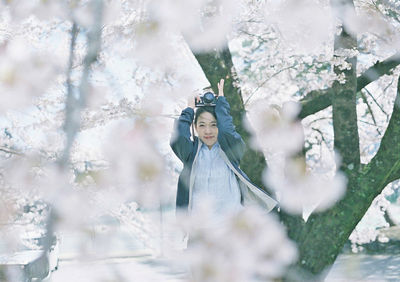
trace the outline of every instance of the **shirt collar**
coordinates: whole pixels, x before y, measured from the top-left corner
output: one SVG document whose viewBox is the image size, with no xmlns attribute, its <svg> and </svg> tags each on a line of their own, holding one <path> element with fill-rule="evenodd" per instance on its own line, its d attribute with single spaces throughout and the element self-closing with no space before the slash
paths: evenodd
<svg viewBox="0 0 400 282">
<path fill-rule="evenodd" d="M 218 140 L 212 147 L 210 151 L 214 151 L 219 149 L 218 148 L 220 147 Z M 201 148 L 202 150 L 206 149 L 209 150 L 206 144 L 204 143 L 199 139 L 202 145 L 201 144 Z"/>
</svg>

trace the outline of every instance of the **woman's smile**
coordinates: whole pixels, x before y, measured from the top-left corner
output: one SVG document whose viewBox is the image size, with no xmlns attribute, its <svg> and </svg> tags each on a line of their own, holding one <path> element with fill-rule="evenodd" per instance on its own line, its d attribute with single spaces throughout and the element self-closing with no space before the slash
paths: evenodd
<svg viewBox="0 0 400 282">
<path fill-rule="evenodd" d="M 211 113 L 207 112 L 204 112 L 200 114 L 200 115 L 195 126 L 199 137 L 202 142 L 204 143 L 211 149 L 213 145 L 217 142 L 218 131 L 217 122 L 215 118 Z"/>
</svg>

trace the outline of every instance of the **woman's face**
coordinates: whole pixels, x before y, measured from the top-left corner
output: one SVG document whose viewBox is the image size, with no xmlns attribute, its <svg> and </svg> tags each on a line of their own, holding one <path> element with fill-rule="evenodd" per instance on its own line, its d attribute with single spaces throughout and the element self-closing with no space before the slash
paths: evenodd
<svg viewBox="0 0 400 282">
<path fill-rule="evenodd" d="M 211 149 L 213 145 L 217 142 L 218 135 L 218 131 L 217 122 L 215 118 L 211 113 L 207 112 L 202 112 L 199 116 L 195 125 L 196 130 L 201 141 L 208 146 L 209 149 Z"/>
</svg>

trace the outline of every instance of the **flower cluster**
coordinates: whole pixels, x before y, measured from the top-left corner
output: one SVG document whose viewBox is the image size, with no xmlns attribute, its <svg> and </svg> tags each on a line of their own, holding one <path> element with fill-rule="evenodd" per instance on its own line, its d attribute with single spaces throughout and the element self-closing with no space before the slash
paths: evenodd
<svg viewBox="0 0 400 282">
<path fill-rule="evenodd" d="M 186 262 L 189 272 L 189 281 L 252 281 L 252 279 L 261 279 L 266 282 L 282 276 L 288 266 L 297 259 L 297 250 L 295 246 L 287 237 L 284 229 L 275 217 L 267 214 L 256 206 L 250 207 L 229 215 L 221 221 L 217 221 L 211 216 L 207 203 L 203 203 L 202 212 L 194 214 L 188 218 L 184 217 L 180 222 L 189 235 L 187 250 L 179 255 L 180 262 Z"/>
</svg>

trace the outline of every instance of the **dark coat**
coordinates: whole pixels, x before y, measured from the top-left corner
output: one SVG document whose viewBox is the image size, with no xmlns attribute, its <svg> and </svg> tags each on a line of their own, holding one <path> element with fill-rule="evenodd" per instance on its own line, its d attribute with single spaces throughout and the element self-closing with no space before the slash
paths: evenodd
<svg viewBox="0 0 400 282">
<path fill-rule="evenodd" d="M 215 112 L 217 120 L 218 134 L 218 139 L 221 149 L 220 153 L 222 157 L 237 177 L 241 191 L 242 204 L 252 204 L 256 203 L 261 205 L 269 211 L 273 209 L 277 202 L 271 198 L 261 189 L 253 184 L 247 176 L 239 167 L 240 161 L 243 155 L 245 148 L 245 144 L 240 135 L 236 132 L 230 112 L 230 107 L 224 96 L 218 98 L 215 108 Z M 177 208 L 187 208 L 191 200 L 191 190 L 193 186 L 191 177 L 192 167 L 202 143 L 195 135 L 193 141 L 191 139 L 190 127 L 194 118 L 194 110 L 189 107 L 183 110 L 179 118 L 175 121 L 174 132 L 172 136 L 170 144 L 172 149 L 178 158 L 182 161 L 184 166 L 182 171 L 179 176 L 176 202 Z"/>
</svg>

